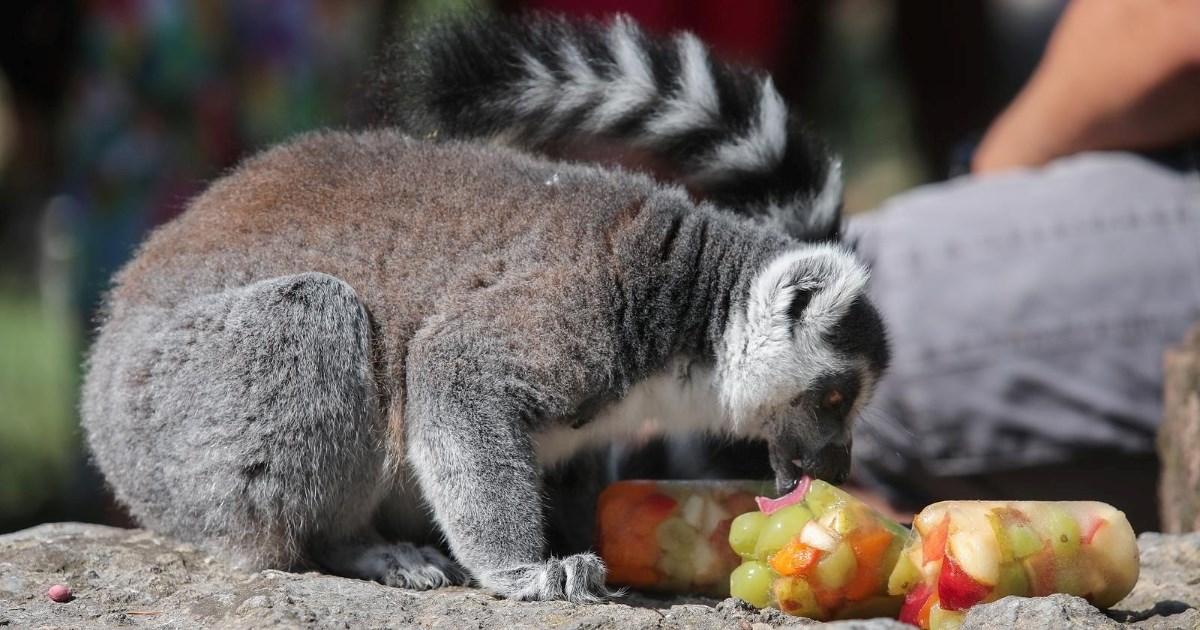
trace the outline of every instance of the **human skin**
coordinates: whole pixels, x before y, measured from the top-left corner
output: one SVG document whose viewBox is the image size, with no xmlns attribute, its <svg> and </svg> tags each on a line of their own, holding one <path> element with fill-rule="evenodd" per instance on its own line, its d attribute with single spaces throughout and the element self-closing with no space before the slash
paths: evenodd
<svg viewBox="0 0 1200 630">
<path fill-rule="evenodd" d="M 1200 134 L 1200 3 L 1193 0 L 1076 0 L 1069 5 L 1054 32 L 1039 67 L 1011 105 L 990 125 L 971 165 L 975 175 L 1046 164 L 1054 159 L 1083 151 L 1123 149 L 1137 150 L 1161 147 Z"/>
</svg>

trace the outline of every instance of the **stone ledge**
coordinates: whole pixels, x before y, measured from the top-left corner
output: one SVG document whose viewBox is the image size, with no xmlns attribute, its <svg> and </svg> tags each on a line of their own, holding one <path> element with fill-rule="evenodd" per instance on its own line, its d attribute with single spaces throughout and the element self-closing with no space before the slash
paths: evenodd
<svg viewBox="0 0 1200 630">
<path fill-rule="evenodd" d="M 616 603 L 588 606 L 557 602 L 524 603 L 502 600 L 477 589 L 451 588 L 421 593 L 395 589 L 373 583 L 311 573 L 297 574 L 274 571 L 246 574 L 229 569 L 193 547 L 182 546 L 144 530 L 126 530 L 86 524 L 65 523 L 44 525 L 0 537 L 0 627 L 141 628 L 501 628 L 640 629 L 645 628 L 759 630 L 814 625 L 810 620 L 789 617 L 775 610 L 755 611 L 732 599 L 720 602 L 698 598 L 655 599 L 634 594 Z M 965 628 L 1053 627 L 1058 628 L 1169 628 L 1200 627 L 1200 585 L 1192 583 L 1200 573 L 1200 534 L 1178 535 L 1147 534 L 1139 538 L 1143 561 L 1142 576 L 1135 591 L 1107 616 L 1077 597 L 1008 598 L 972 611 Z M 910 627 L 888 619 L 833 622 L 822 627 L 844 630 L 896 630 Z M 75 593 L 74 601 L 59 604 L 48 599 L 47 590 L 55 583 L 67 583 Z"/>
</svg>

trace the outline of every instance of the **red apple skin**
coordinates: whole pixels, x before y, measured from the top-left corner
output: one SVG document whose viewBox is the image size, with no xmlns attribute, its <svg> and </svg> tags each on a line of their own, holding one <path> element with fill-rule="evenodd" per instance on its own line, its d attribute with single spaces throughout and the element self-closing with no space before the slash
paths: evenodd
<svg viewBox="0 0 1200 630">
<path fill-rule="evenodd" d="M 938 579 L 937 588 L 942 608 L 948 610 L 964 610 L 984 600 L 991 591 L 991 587 L 976 580 L 960 567 L 951 555 L 946 555 Z"/>
<path fill-rule="evenodd" d="M 926 584 L 922 583 L 906 595 L 905 601 L 899 613 L 898 618 L 901 622 L 920 627 L 919 619 L 921 611 L 925 604 L 933 594 L 933 589 Z"/>
<path fill-rule="evenodd" d="M 1107 525 L 1108 521 L 1105 519 L 1097 519 L 1092 525 L 1087 532 L 1081 536 L 1081 545 L 1090 545 L 1094 537 L 1101 529 Z"/>
<path fill-rule="evenodd" d="M 654 493 L 644 498 L 640 509 L 655 516 L 656 518 L 665 519 L 677 505 L 676 500 L 662 493 Z"/>
</svg>

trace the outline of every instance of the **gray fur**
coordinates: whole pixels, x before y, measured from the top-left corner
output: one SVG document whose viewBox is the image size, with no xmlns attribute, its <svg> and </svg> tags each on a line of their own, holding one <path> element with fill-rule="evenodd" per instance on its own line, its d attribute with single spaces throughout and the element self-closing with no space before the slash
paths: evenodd
<svg viewBox="0 0 1200 630">
<path fill-rule="evenodd" d="M 83 399 L 83 422 L 96 461 L 120 499 L 143 524 L 200 544 L 249 567 L 319 567 L 419 589 L 461 581 L 453 566 L 413 545 L 379 546 L 379 531 L 421 532 L 436 526 L 456 560 L 482 585 L 514 598 L 594 601 L 606 595 L 601 562 L 588 554 L 548 560 L 542 509 L 543 469 L 532 444 L 551 427 L 585 425 L 630 390 L 681 357 L 715 375 L 732 327 L 753 319 L 754 285 L 769 284 L 761 275 L 802 246 L 749 220 L 690 202 L 683 192 L 628 173 L 538 160 L 503 148 L 416 142 L 391 131 L 312 134 L 256 157 L 214 184 L 178 219 L 156 231 L 117 278 L 89 361 Z M 731 419 L 725 430 L 764 435 L 780 423 L 777 403 L 797 393 L 770 391 L 761 418 Z M 808 261 L 788 265 L 784 278 L 810 279 Z M 830 434 L 802 447 L 811 450 L 844 433 L 840 422 Z M 757 346 L 751 339 L 737 357 L 748 365 Z M 787 304 L 767 309 L 772 319 L 787 311 Z M 816 422 L 793 412 L 792 423 Z"/>
</svg>

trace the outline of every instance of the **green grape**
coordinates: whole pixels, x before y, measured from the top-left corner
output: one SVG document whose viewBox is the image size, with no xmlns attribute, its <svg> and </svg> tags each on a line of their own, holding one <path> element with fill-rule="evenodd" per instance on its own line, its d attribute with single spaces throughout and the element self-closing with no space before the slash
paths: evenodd
<svg viewBox="0 0 1200 630">
<path fill-rule="evenodd" d="M 851 573 L 856 567 L 856 560 L 852 548 L 847 542 L 843 541 L 834 550 L 819 560 L 816 566 L 816 574 L 824 588 L 836 590 L 842 588 L 848 580 Z"/>
<path fill-rule="evenodd" d="M 774 576 L 768 566 L 760 562 L 748 559 L 732 572 L 730 580 L 730 594 L 751 604 L 758 608 L 766 608 L 770 603 L 770 585 Z"/>
<path fill-rule="evenodd" d="M 1023 515 L 1009 508 L 995 508 L 987 515 L 996 533 L 996 537 L 1004 560 L 1018 559 L 1026 557 L 1035 553 L 1043 548 L 1044 542 Z"/>
<path fill-rule="evenodd" d="M 679 517 L 672 517 L 663 521 L 656 530 L 656 536 L 660 548 L 665 553 L 669 554 L 674 553 L 689 554 L 694 547 L 699 536 L 698 531 Z"/>
<path fill-rule="evenodd" d="M 1014 558 L 1022 558 L 1032 555 L 1043 548 L 1044 542 L 1028 523 L 1021 522 L 1009 524 L 1005 529 L 1006 537 Z"/>
<path fill-rule="evenodd" d="M 1050 542 L 1055 554 L 1059 560 L 1069 557 L 1078 551 L 1081 545 L 1080 531 L 1076 519 L 1059 506 L 1049 503 L 1040 504 L 1041 512 L 1039 522 L 1042 531 Z"/>
<path fill-rule="evenodd" d="M 813 519 L 812 513 L 803 505 L 795 504 L 781 509 L 769 516 L 763 525 L 753 555 L 762 562 L 767 562 L 771 556 L 784 546 L 803 529 L 804 525 Z"/>
<path fill-rule="evenodd" d="M 830 507 L 836 505 L 848 505 L 857 502 L 852 496 L 837 488 L 823 481 L 814 479 L 808 492 L 805 497 L 805 503 L 813 514 L 820 516 Z"/>
<path fill-rule="evenodd" d="M 733 550 L 744 559 L 751 559 L 755 557 L 755 547 L 765 523 L 768 519 L 765 513 L 755 511 L 740 515 L 733 520 L 730 527 L 729 542 Z"/>
<path fill-rule="evenodd" d="M 694 580 L 694 568 L 691 558 L 685 553 L 675 553 L 673 554 L 666 554 L 661 557 L 658 564 L 660 569 L 664 575 L 668 584 L 686 590 Z"/>
</svg>

